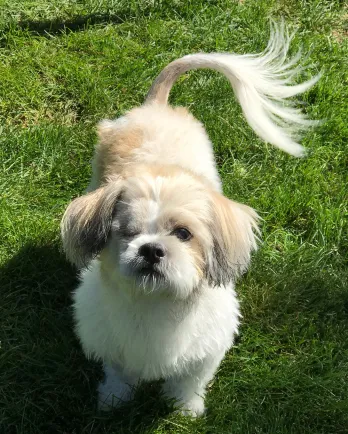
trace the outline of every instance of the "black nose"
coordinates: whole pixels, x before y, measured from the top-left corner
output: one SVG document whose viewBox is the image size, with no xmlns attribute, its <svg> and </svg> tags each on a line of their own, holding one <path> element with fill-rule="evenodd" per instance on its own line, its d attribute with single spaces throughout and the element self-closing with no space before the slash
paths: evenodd
<svg viewBox="0 0 348 434">
<path fill-rule="evenodd" d="M 161 259 L 161 258 L 165 256 L 165 252 L 164 247 L 160 244 L 152 243 L 148 243 L 143 245 L 139 248 L 139 255 L 143 256 L 145 260 L 151 264 L 159 263 Z"/>
</svg>

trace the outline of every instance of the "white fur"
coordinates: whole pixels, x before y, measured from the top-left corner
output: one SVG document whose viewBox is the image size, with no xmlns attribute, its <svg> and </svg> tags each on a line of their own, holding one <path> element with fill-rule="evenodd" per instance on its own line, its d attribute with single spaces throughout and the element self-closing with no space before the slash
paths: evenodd
<svg viewBox="0 0 348 434">
<path fill-rule="evenodd" d="M 165 392 L 183 401 L 184 408 L 194 415 L 200 415 L 204 409 L 203 398 L 207 382 L 211 380 L 216 369 L 225 353 L 229 348 L 238 329 L 239 317 L 239 305 L 232 285 L 227 288 L 202 288 L 199 297 L 194 300 L 177 300 L 174 304 L 172 299 L 163 294 L 144 295 L 123 285 L 120 276 L 114 278 L 110 281 L 101 278 L 100 261 L 94 260 L 88 270 L 83 271 L 81 284 L 74 295 L 76 329 L 87 355 L 99 358 L 108 366 L 113 368 L 106 371 L 106 383 L 100 386 L 100 400 L 103 407 L 130 397 L 127 387 L 138 384 L 139 379 L 148 380 L 166 379 Z"/>
<path fill-rule="evenodd" d="M 165 268 L 165 272 L 168 280 L 167 285 L 163 286 L 155 285 L 155 288 L 151 286 L 148 289 L 145 284 L 150 282 L 145 282 L 141 286 L 142 290 L 146 292 L 161 291 L 165 292 L 172 291 L 176 298 L 186 299 L 190 294 L 192 290 L 199 282 L 195 268 L 191 257 L 187 251 L 183 250 L 173 250 L 171 253 L 170 261 L 168 261 L 161 267 Z M 161 242 L 161 235 L 151 233 L 151 225 L 150 228 L 150 233 L 144 234 L 137 237 L 129 243 L 125 251 L 119 252 L 119 264 L 120 272 L 125 276 L 132 276 L 132 270 L 128 267 L 132 260 L 136 260 L 139 248 L 146 243 L 152 243 Z M 115 263 L 117 263 L 117 259 L 115 256 Z"/>
</svg>

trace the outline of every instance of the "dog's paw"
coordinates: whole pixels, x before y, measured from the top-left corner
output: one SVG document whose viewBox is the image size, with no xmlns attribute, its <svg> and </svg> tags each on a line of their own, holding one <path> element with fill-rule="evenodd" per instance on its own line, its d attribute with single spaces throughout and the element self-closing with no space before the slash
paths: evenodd
<svg viewBox="0 0 348 434">
<path fill-rule="evenodd" d="M 185 416 L 197 417 L 201 416 L 205 413 L 206 409 L 204 405 L 204 399 L 200 396 L 195 396 L 195 397 L 188 401 L 183 403 L 180 410 L 180 413 Z"/>
</svg>

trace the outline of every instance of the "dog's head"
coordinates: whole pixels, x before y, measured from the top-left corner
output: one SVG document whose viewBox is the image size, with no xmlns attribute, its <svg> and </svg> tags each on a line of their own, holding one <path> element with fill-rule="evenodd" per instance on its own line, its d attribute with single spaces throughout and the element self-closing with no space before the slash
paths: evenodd
<svg viewBox="0 0 348 434">
<path fill-rule="evenodd" d="M 156 291 L 164 291 L 178 298 L 185 298 L 205 281 L 214 285 L 227 284 L 247 268 L 251 252 L 256 246 L 254 231 L 257 227 L 257 215 L 251 208 L 231 201 L 214 191 L 196 176 L 181 169 L 139 166 L 124 175 L 108 181 L 105 185 L 94 191 L 76 199 L 69 205 L 63 218 L 61 227 L 64 246 L 68 258 L 78 266 L 86 266 L 92 258 L 100 254 L 100 259 L 108 262 L 108 267 L 117 270 L 117 274 L 136 281 L 140 290 L 147 292 Z"/>
</svg>

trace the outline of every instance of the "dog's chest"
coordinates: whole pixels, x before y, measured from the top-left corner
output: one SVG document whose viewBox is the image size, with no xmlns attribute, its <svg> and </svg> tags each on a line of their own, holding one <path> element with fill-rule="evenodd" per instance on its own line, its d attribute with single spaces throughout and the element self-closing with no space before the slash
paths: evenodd
<svg viewBox="0 0 348 434">
<path fill-rule="evenodd" d="M 104 288 L 100 288 L 101 283 L 89 279 L 85 279 L 75 293 L 75 316 L 77 324 L 77 331 L 86 352 L 102 359 L 106 362 L 118 364 L 129 374 L 148 380 L 166 377 L 185 370 L 189 364 L 194 363 L 217 351 L 226 350 L 231 346 L 238 324 L 238 303 L 232 291 L 225 290 L 220 293 L 214 288 L 212 293 L 193 303 L 176 304 L 164 297 L 133 300 Z"/>
</svg>

